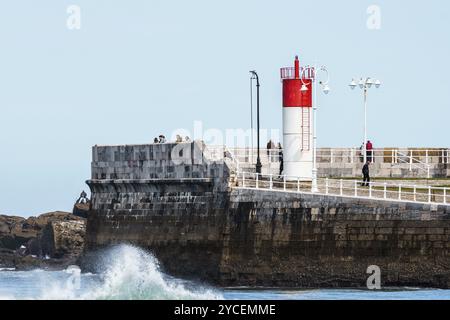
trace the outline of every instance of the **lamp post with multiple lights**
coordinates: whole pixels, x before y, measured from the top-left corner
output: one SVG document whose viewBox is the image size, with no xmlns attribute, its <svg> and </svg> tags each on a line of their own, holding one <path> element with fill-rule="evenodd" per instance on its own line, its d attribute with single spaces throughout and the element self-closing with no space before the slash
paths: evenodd
<svg viewBox="0 0 450 320">
<path fill-rule="evenodd" d="M 361 78 L 358 84 L 357 84 L 355 80 L 353 78 L 349 86 L 352 90 L 359 86 L 361 90 L 362 88 L 364 91 L 364 134 L 363 151 L 362 149 L 365 164 L 367 161 L 367 106 L 367 101 L 368 89 L 370 89 L 374 84 L 377 89 L 381 86 L 381 82 L 379 80 L 375 80 L 375 81 L 369 77 L 365 79 Z"/>
<path fill-rule="evenodd" d="M 318 192 L 317 175 L 317 133 L 316 129 L 317 119 L 317 111 L 318 107 L 317 100 L 317 93 L 316 86 L 313 86 L 314 93 L 313 108 L 313 158 L 312 179 L 312 183 L 311 192 Z M 312 80 L 313 84 L 317 82 L 317 77 L 316 70 L 326 73 L 326 81 L 318 81 L 322 88 L 323 93 L 328 94 L 330 91 L 330 87 L 328 86 L 329 80 L 329 73 L 326 67 L 321 65 L 320 70 L 315 67 L 307 67 L 302 70 L 302 74 L 300 78 L 302 82 L 301 92 L 305 92 L 308 91 L 307 84 L 303 81 L 305 71 L 310 72 L 312 69 L 312 73 L 307 73 L 313 75 Z"/>
</svg>

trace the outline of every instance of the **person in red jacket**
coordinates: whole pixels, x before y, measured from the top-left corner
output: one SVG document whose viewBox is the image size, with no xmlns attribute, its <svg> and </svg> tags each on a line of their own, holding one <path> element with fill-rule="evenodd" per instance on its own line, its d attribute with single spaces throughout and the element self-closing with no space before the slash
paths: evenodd
<svg viewBox="0 0 450 320">
<path fill-rule="evenodd" d="M 373 146 L 371 141 L 369 140 L 368 140 L 366 145 L 367 159 L 369 162 L 373 162 Z"/>
</svg>

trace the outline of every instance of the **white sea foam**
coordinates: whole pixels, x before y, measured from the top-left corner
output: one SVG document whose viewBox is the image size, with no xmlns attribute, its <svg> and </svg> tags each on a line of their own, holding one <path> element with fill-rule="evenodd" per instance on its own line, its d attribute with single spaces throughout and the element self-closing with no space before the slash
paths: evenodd
<svg viewBox="0 0 450 320">
<path fill-rule="evenodd" d="M 3 271 L 15 271 L 15 268 L 0 268 L 0 272 Z"/>
</svg>

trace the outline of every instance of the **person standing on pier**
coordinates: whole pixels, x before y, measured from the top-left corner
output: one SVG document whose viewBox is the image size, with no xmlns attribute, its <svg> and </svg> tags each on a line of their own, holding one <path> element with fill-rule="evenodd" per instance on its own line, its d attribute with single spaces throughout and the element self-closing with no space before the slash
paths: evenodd
<svg viewBox="0 0 450 320">
<path fill-rule="evenodd" d="M 369 159 L 364 165 L 362 170 L 363 176 L 363 181 L 362 186 L 369 186 L 370 182 L 370 172 L 369 168 L 370 162 Z"/>
<path fill-rule="evenodd" d="M 366 145 L 367 159 L 368 161 L 373 162 L 372 160 L 373 156 L 373 146 L 371 141 L 369 140 L 368 140 Z"/>
<path fill-rule="evenodd" d="M 280 165 L 279 170 L 279 175 L 281 176 L 284 170 L 283 159 L 283 150 L 281 144 L 282 143 L 278 143 L 278 145 L 277 147 L 279 151 L 278 152 Z"/>
<path fill-rule="evenodd" d="M 159 143 L 166 143 L 166 137 L 165 136 L 161 134 L 160 136 L 159 134 Z"/>
<path fill-rule="evenodd" d="M 364 161 L 364 146 L 365 142 L 363 141 L 359 149 L 360 161 L 362 164 Z"/>
<path fill-rule="evenodd" d="M 268 159 L 269 162 L 272 162 L 273 152 L 275 148 L 275 145 L 273 141 L 271 140 L 270 139 L 266 146 Z"/>
</svg>

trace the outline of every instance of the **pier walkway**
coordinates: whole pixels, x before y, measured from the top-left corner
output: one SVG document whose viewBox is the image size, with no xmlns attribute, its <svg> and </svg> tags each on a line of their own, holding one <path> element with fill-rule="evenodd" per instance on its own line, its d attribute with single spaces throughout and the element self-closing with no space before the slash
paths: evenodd
<svg viewBox="0 0 450 320">
<path fill-rule="evenodd" d="M 375 175 L 380 177 L 415 178 L 445 178 L 450 176 L 450 149 L 446 148 L 436 148 L 432 149 L 426 148 L 375 148 L 372 154 L 372 170 Z M 363 157 L 360 150 L 356 148 L 317 148 L 317 164 L 319 176 L 326 177 L 351 177 L 357 176 L 363 164 Z M 270 173 L 274 174 L 279 172 L 280 149 L 260 149 L 260 158 L 263 165 L 263 173 Z M 227 148 L 241 164 L 241 168 L 246 171 L 251 170 L 256 162 L 257 154 L 256 149 L 248 148 Z"/>
<path fill-rule="evenodd" d="M 402 201 L 424 203 L 433 203 L 450 205 L 450 188 L 421 185 L 416 185 L 407 181 L 405 184 L 382 182 L 370 182 L 368 186 L 362 186 L 362 180 L 342 179 L 318 178 L 318 194 L 329 195 L 344 196 L 358 198 L 366 198 L 395 201 Z M 236 187 L 246 188 L 261 189 L 277 191 L 286 191 L 304 193 L 311 193 L 311 182 L 305 180 L 297 177 L 290 177 L 270 174 L 266 175 L 240 171 L 236 175 Z"/>
<path fill-rule="evenodd" d="M 368 186 L 362 186 L 362 181 L 354 178 L 335 178 L 319 177 L 317 181 L 318 187 L 317 194 L 396 201 L 401 201 L 431 204 L 430 203 L 450 205 L 450 186 L 433 185 L 432 180 L 425 184 L 423 180 L 418 183 L 413 180 L 379 181 L 371 181 Z M 256 151 L 251 149 L 219 148 L 208 146 L 208 155 L 217 159 L 223 157 L 230 159 L 235 167 L 235 187 L 279 191 L 306 193 L 311 193 L 311 180 L 300 177 L 291 177 L 277 174 L 279 166 L 278 150 L 260 149 L 261 160 L 265 169 L 262 174 L 256 174 L 254 170 L 254 162 L 256 162 Z M 377 149 L 375 155 L 375 161 L 384 161 L 401 164 L 405 163 L 412 168 L 416 166 L 427 165 L 423 172 L 429 177 L 429 167 L 434 163 L 448 165 L 449 153 L 448 149 L 432 150 L 412 150 L 408 151 L 397 149 L 387 151 L 383 149 Z M 348 161 L 353 163 L 360 161 L 355 149 L 342 149 L 339 158 L 334 159 L 325 157 L 324 153 L 330 155 L 339 153 L 332 149 L 323 149 L 319 154 L 318 161 L 336 161 L 343 162 Z M 347 152 L 352 156 L 345 158 Z M 408 156 L 401 156 L 405 151 Z M 417 154 L 417 158 L 413 158 L 413 154 Z M 383 150 L 383 155 L 379 154 Z"/>
</svg>

